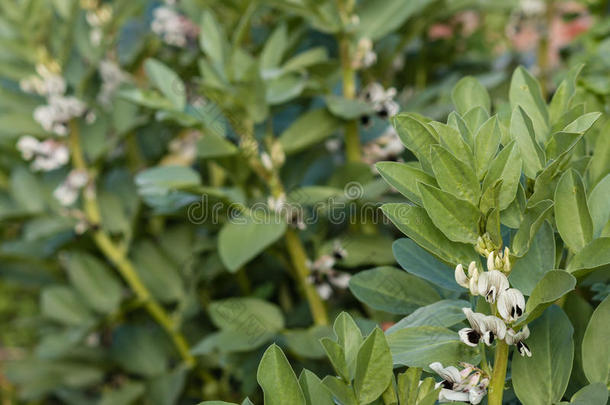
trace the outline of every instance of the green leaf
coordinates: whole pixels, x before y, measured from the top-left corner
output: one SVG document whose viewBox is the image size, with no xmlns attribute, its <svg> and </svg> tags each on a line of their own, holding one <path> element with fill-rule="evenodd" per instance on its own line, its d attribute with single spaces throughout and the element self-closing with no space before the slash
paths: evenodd
<svg viewBox="0 0 610 405">
<path fill-rule="evenodd" d="M 553 404 L 560 401 L 566 389 L 571 372 L 574 353 L 573 328 L 564 312 L 558 306 L 552 306 L 539 318 L 529 326 L 531 333 L 527 343 L 532 353 L 531 358 L 521 356 L 517 353 L 513 354 L 512 363 L 512 376 L 514 389 L 517 396 L 522 403 L 531 404 Z"/>
<path fill-rule="evenodd" d="M 421 195 L 424 207 L 433 223 L 438 228 L 452 241 L 465 243 L 476 244 L 479 234 L 479 223 L 481 219 L 481 214 L 478 208 L 466 201 L 457 198 L 451 194 L 435 187 L 420 183 L 418 186 Z"/>
<path fill-rule="evenodd" d="M 140 383 L 127 381 L 129 382 L 124 383 L 119 387 L 115 389 L 104 391 L 98 405 L 129 405 L 135 403 L 141 397 L 145 390 L 145 386 Z"/>
<path fill-rule="evenodd" d="M 403 269 L 412 274 L 448 290 L 461 292 L 464 290 L 455 282 L 454 270 L 434 257 L 412 240 L 407 238 L 402 238 L 395 241 L 392 246 L 393 252 L 397 262 Z"/>
<path fill-rule="evenodd" d="M 400 27 L 406 20 L 416 15 L 425 9 L 428 5 L 432 4 L 436 0 L 416 0 L 406 3 L 400 0 L 369 0 L 358 3 L 356 11 L 360 21 L 356 28 L 360 36 L 376 40 L 381 38 Z"/>
<path fill-rule="evenodd" d="M 537 141 L 534 127 L 530 118 L 522 108 L 519 106 L 514 109 L 511 117 L 510 132 L 516 143 L 523 161 L 523 170 L 526 176 L 532 179 L 535 178 L 537 173 L 542 170 L 546 162 L 544 151 Z"/>
<path fill-rule="evenodd" d="M 429 124 L 436 132 L 440 141 L 440 144 L 449 150 L 455 157 L 472 167 L 474 167 L 474 156 L 470 146 L 466 143 L 458 130 L 451 126 L 437 122 L 430 122 Z"/>
<path fill-rule="evenodd" d="M 606 297 L 602 303 L 596 308 L 592 315 L 584 335 L 582 346 L 583 369 L 588 380 L 592 383 L 600 382 L 606 385 L 610 377 L 610 347 L 608 344 L 608 338 L 610 335 L 610 297 Z"/>
<path fill-rule="evenodd" d="M 486 121 L 490 118 L 489 114 L 486 110 L 481 107 L 474 107 L 465 114 L 464 114 L 463 118 L 470 131 L 470 136 L 467 138 L 470 140 L 470 144 L 473 145 L 474 135 Z"/>
<path fill-rule="evenodd" d="M 601 383 L 595 383 L 586 386 L 581 389 L 576 393 L 572 396 L 570 404 L 577 405 L 606 405 L 608 400 L 608 390 L 605 384 Z"/>
<path fill-rule="evenodd" d="M 334 405 L 331 393 L 328 390 L 322 383 L 322 381 L 312 372 L 304 368 L 299 377 L 299 382 L 305 398 L 306 405 Z"/>
<path fill-rule="evenodd" d="M 176 302 L 184 296 L 184 287 L 180 272 L 176 265 L 166 256 L 162 252 L 157 245 L 148 240 L 142 240 L 134 246 L 131 256 L 138 274 L 147 288 L 148 288 L 154 297 L 163 302 Z"/>
<path fill-rule="evenodd" d="M 337 337 L 337 341 L 343 349 L 344 354 L 347 367 L 349 371 L 349 379 L 353 378 L 355 370 L 355 365 L 358 351 L 364 339 L 361 331 L 351 316 L 347 312 L 343 312 L 334 320 L 333 329 Z"/>
<path fill-rule="evenodd" d="M 279 138 L 281 144 L 286 154 L 290 154 L 298 152 L 324 140 L 338 129 L 342 121 L 331 114 L 325 109 L 313 109 L 303 114 L 286 129 L 282 133 Z"/>
<path fill-rule="evenodd" d="M 238 148 L 232 143 L 222 136 L 212 133 L 208 133 L 197 140 L 197 155 L 199 158 L 206 159 L 230 156 L 234 155 L 238 153 Z"/>
<path fill-rule="evenodd" d="M 452 194 L 459 198 L 466 200 L 476 206 L 478 206 L 481 193 L 478 178 L 472 168 L 455 157 L 446 149 L 438 144 L 431 147 L 431 165 L 438 183 L 443 190 Z"/>
<path fill-rule="evenodd" d="M 436 180 L 428 174 L 416 168 L 406 164 L 397 162 L 377 162 L 375 166 L 385 181 L 397 190 L 411 201 L 421 206 L 422 205 L 421 196 L 416 183 L 423 183 L 431 185 L 437 185 Z"/>
<path fill-rule="evenodd" d="M 450 327 L 464 320 L 465 316 L 462 309 L 471 305 L 468 301 L 460 300 L 442 300 L 419 308 L 390 327 L 385 333 L 390 334 L 402 329 L 419 326 Z"/>
<path fill-rule="evenodd" d="M 292 352 L 304 358 L 323 358 L 325 353 L 319 342 L 320 339 L 324 337 L 330 337 L 332 334 L 332 329 L 326 325 L 318 325 L 305 329 L 293 329 L 284 331 L 282 334 L 285 338 L 286 344 Z"/>
<path fill-rule="evenodd" d="M 267 78 L 273 75 L 273 71 L 278 69 L 281 64 L 284 55 L 289 45 L 289 40 L 286 24 L 280 24 L 272 33 L 270 37 L 266 41 L 260 56 L 260 66 L 263 78 Z"/>
<path fill-rule="evenodd" d="M 66 262 L 68 275 L 71 283 L 76 289 L 91 308 L 100 313 L 105 314 L 109 314 L 117 309 L 122 297 L 122 284 L 112 271 L 102 262 L 96 258 L 85 253 L 74 252 L 69 254 Z"/>
<path fill-rule="evenodd" d="M 44 316 L 67 325 L 87 325 L 93 322 L 93 315 L 84 303 L 78 293 L 74 290 L 68 287 L 60 286 L 51 286 L 43 289 L 41 293 L 41 311 Z"/>
<path fill-rule="evenodd" d="M 278 332 L 284 328 L 284 319 L 282 313 L 278 307 L 273 304 L 257 298 L 229 298 L 218 301 L 214 301 L 209 304 L 208 311 L 213 323 L 223 331 L 234 331 L 246 336 L 251 344 L 256 345 L 267 340 L 271 336 Z"/>
<path fill-rule="evenodd" d="M 462 137 L 467 144 L 473 149 L 474 147 L 474 136 L 469 126 L 466 122 L 462 116 L 455 111 L 452 111 L 449 115 L 447 120 L 447 124 L 452 127 L 459 131 Z"/>
<path fill-rule="evenodd" d="M 551 125 L 555 125 L 568 110 L 576 90 L 576 80 L 584 65 L 580 63 L 579 65 L 572 67 L 555 92 L 549 106 L 549 117 Z"/>
<path fill-rule="evenodd" d="M 520 66 L 514 71 L 511 82 L 509 93 L 509 97 L 513 110 L 517 105 L 527 111 L 532 123 L 536 137 L 539 142 L 545 142 L 549 134 L 549 115 L 546 104 L 542 95 L 540 84 L 524 67 Z"/>
<path fill-rule="evenodd" d="M 519 322 L 520 326 L 531 322 L 542 314 L 543 311 L 554 302 L 575 288 L 576 284 L 576 279 L 569 273 L 563 270 L 551 270 L 544 274 L 542 278 L 536 285 L 532 291 L 526 305 L 526 312 L 524 316 L 524 320 Z"/>
<path fill-rule="evenodd" d="M 491 109 L 491 103 L 489 95 L 485 87 L 475 78 L 471 76 L 466 76 L 458 81 L 454 87 L 451 94 L 453 103 L 459 113 L 463 115 L 468 111 L 475 107 L 481 107 L 490 113 Z"/>
<path fill-rule="evenodd" d="M 218 240 L 218 249 L 222 262 L 230 272 L 236 272 L 242 266 L 260 254 L 262 251 L 282 237 L 286 229 L 286 223 L 275 217 L 261 218 L 254 218 L 247 216 L 243 216 L 224 225 L 219 233 Z"/>
<path fill-rule="evenodd" d="M 354 380 L 354 389 L 359 403 L 367 404 L 378 398 L 385 390 L 390 383 L 393 375 L 393 365 L 391 353 L 385 336 L 381 329 L 375 328 L 362 344 L 358 352 L 356 366 L 356 370 Z"/>
<path fill-rule="evenodd" d="M 532 241 L 531 246 L 527 253 L 514 264 L 509 277 L 510 282 L 513 287 L 518 289 L 524 294 L 529 296 L 536 285 L 542 279 L 546 272 L 555 268 L 555 261 L 556 249 L 554 233 L 552 227 L 548 222 L 544 222 Z"/>
<path fill-rule="evenodd" d="M 110 349 L 111 358 L 119 364 L 122 368 L 128 372 L 150 377 L 159 375 L 167 371 L 170 349 L 169 343 L 164 335 L 162 330 L 156 327 L 150 327 L 133 324 L 122 325 L 114 331 L 112 338 L 112 345 Z"/>
<path fill-rule="evenodd" d="M 342 380 L 336 377 L 332 376 L 326 376 L 323 380 L 324 385 L 333 395 L 338 401 L 342 405 L 358 405 L 359 403 L 356 398 L 355 394 L 352 387 Z"/>
<path fill-rule="evenodd" d="M 579 117 L 565 127 L 562 132 L 571 133 L 585 134 L 597 121 L 601 117 L 602 113 L 596 112 L 592 112 L 583 115 Z"/>
<path fill-rule="evenodd" d="M 477 350 L 466 345 L 461 342 L 456 332 L 443 327 L 431 326 L 417 326 L 398 330 L 387 335 L 387 338 L 393 358 L 394 364 L 400 364 L 412 367 L 421 367 L 427 370 L 430 363 L 437 362 L 444 364 L 455 364 L 461 361 L 469 362 L 476 356 Z"/>
<path fill-rule="evenodd" d="M 328 61 L 328 52 L 326 48 L 321 46 L 308 49 L 287 60 L 283 66 L 282 65 L 282 70 L 287 72 L 294 71 L 301 71 L 311 66 L 320 64 Z"/>
<path fill-rule="evenodd" d="M 208 11 L 203 11 L 201 19 L 199 41 L 201 49 L 203 50 L 214 63 L 219 71 L 222 71 L 227 57 L 227 49 L 228 47 L 226 38 L 222 28 L 212 13 Z"/>
<path fill-rule="evenodd" d="M 562 238 L 566 244 L 573 252 L 577 253 L 592 240 L 593 234 L 593 224 L 589 211 L 583 182 L 579 174 L 573 168 L 564 173 L 559 181 L 555 194 L 555 218 L 558 230 Z"/>
<path fill-rule="evenodd" d="M 201 184 L 201 179 L 198 173 L 189 167 L 181 166 L 160 166 L 144 170 L 136 175 L 135 180 L 139 193 L 146 196 L 153 195 L 166 195 L 172 190 L 176 190 L 196 186 Z"/>
<path fill-rule="evenodd" d="M 359 272 L 350 279 L 349 286 L 350 290 L 359 300 L 376 309 L 397 314 L 407 314 L 419 307 L 438 301 L 440 297 L 434 288 L 425 281 L 407 273 L 391 267 L 380 267 L 373 269 Z"/>
<path fill-rule="evenodd" d="M 543 200 L 533 206 L 527 208 L 524 213 L 521 223 L 518 230 L 513 239 L 511 248 L 513 256 L 522 257 L 529 250 L 532 240 L 548 214 L 550 213 L 553 206 L 553 201 L 549 200 Z"/>
<path fill-rule="evenodd" d="M 325 97 L 328 108 L 335 116 L 348 120 L 355 119 L 365 115 L 369 115 L 375 112 L 371 104 L 357 99 L 347 99 L 343 97 L 335 95 L 329 95 Z"/>
<path fill-rule="evenodd" d="M 501 139 L 501 131 L 498 122 L 497 117 L 493 116 L 484 123 L 475 134 L 474 139 L 474 147 L 475 165 L 477 177 L 480 181 L 484 178 L 491 163 L 493 162 L 499 147 Z"/>
<path fill-rule="evenodd" d="M 333 340 L 329 338 L 321 338 L 320 342 L 332 366 L 335 371 L 343 380 L 347 381 L 351 381 L 352 377 L 346 361 L 345 352 L 343 348 L 340 344 Z"/>
<path fill-rule="evenodd" d="M 433 129 L 424 122 L 420 120 L 420 117 L 415 114 L 409 113 L 400 113 L 392 118 L 392 123 L 396 130 L 401 141 L 418 159 L 425 171 L 429 171 L 430 165 L 430 146 L 438 143 Z"/>
<path fill-rule="evenodd" d="M 281 104 L 297 97 L 302 93 L 306 85 L 306 77 L 300 73 L 289 72 L 269 81 L 266 87 L 265 99 L 269 105 L 274 105 Z"/>
<path fill-rule="evenodd" d="M 186 103 L 186 91 L 184 83 L 176 73 L 170 68 L 161 62 L 155 59 L 150 58 L 146 60 L 144 65 L 147 75 L 154 86 L 172 103 L 175 108 L 180 111 L 184 110 Z"/>
<path fill-rule="evenodd" d="M 302 405 L 306 405 L 305 397 L 295 374 L 282 350 L 277 345 L 273 344 L 265 351 L 259 365 L 257 372 L 257 380 L 263 391 L 264 395 L 264 401 L 266 405 L 283 405 L 287 404 Z"/>
<path fill-rule="evenodd" d="M 586 246 L 579 252 L 572 257 L 567 266 L 567 270 L 575 276 L 580 277 L 585 275 L 594 270 L 600 270 L 607 267 L 610 263 L 610 237 L 603 237 L 593 240 L 590 244 Z"/>
<path fill-rule="evenodd" d="M 594 187 L 589 196 L 587 201 L 592 220 L 593 228 L 593 237 L 595 238 L 599 237 L 604 228 L 610 220 L 610 199 L 607 197 L 610 196 L 610 174 L 608 174 Z"/>
<path fill-rule="evenodd" d="M 405 204 L 384 204 L 381 209 L 385 214 L 399 230 L 407 235 L 422 247 L 451 265 L 456 265 L 460 263 L 469 263 L 473 260 L 477 260 L 478 257 L 471 245 L 450 241 L 442 232 L 436 228 L 423 208 L 412 206 Z"/>
</svg>

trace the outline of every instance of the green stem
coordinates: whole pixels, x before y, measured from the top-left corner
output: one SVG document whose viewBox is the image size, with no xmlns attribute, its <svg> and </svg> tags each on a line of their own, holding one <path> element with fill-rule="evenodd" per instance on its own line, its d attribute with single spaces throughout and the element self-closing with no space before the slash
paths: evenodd
<svg viewBox="0 0 610 405">
<path fill-rule="evenodd" d="M 493 371 L 489 386 L 488 405 L 502 405 L 503 394 L 506 376 L 507 367 L 509 350 L 509 346 L 503 341 L 498 341 L 496 347 Z"/>
<path fill-rule="evenodd" d="M 190 353 L 189 345 L 183 335 L 176 329 L 173 321 L 164 309 L 152 296 L 148 288 L 144 285 L 131 262 L 127 257 L 125 251 L 119 247 L 101 227 L 101 216 L 99 206 L 97 202 L 94 185 L 91 181 L 83 193 L 84 199 L 84 208 L 87 219 L 96 229 L 93 234 L 93 239 L 100 250 L 115 266 L 136 296 L 149 313 L 166 332 L 170 337 L 187 366 L 192 367 L 195 363 L 195 359 Z M 73 123 L 70 129 L 70 147 L 73 165 L 76 169 L 86 171 L 91 177 L 91 172 L 86 164 L 80 143 L 78 126 Z"/>
<path fill-rule="evenodd" d="M 307 299 L 315 325 L 328 325 L 329 321 L 325 306 L 319 295 L 312 284 L 307 281 L 310 272 L 307 266 L 307 257 L 302 243 L 296 232 L 292 229 L 288 229 L 285 235 L 286 243 L 288 251 L 299 281 Z"/>
<path fill-rule="evenodd" d="M 350 38 L 345 34 L 340 37 L 339 42 L 342 75 L 343 95 L 345 99 L 354 99 L 356 95 L 356 76 L 352 64 L 350 52 Z M 361 150 L 360 139 L 358 131 L 358 125 L 356 120 L 351 120 L 346 123 L 345 130 L 345 137 L 346 155 L 348 162 L 359 162 L 361 159 Z"/>
</svg>

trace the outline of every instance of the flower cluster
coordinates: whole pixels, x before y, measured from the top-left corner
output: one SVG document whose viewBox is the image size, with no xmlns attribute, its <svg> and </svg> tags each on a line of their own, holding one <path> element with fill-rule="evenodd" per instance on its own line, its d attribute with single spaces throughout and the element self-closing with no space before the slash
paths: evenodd
<svg viewBox="0 0 610 405">
<path fill-rule="evenodd" d="M 69 152 L 67 147 L 62 143 L 52 139 L 41 141 L 34 137 L 29 135 L 24 135 L 18 141 L 16 146 L 25 161 L 32 161 L 31 166 L 32 170 L 39 171 L 50 171 L 58 168 L 66 164 L 69 160 Z"/>
<path fill-rule="evenodd" d="M 39 106 L 34 109 L 33 116 L 36 121 L 40 124 L 45 131 L 61 136 L 67 135 L 68 131 L 67 123 L 73 118 L 83 115 L 87 110 L 86 104 L 75 97 L 65 95 L 67 88 L 66 82 L 59 73 L 59 68 L 53 64 L 49 66 L 40 64 L 36 67 L 37 75 L 25 79 L 20 82 L 21 89 L 26 92 L 38 94 L 47 98 L 47 104 Z"/>
<path fill-rule="evenodd" d="M 86 172 L 81 170 L 72 170 L 68 175 L 62 184 L 59 185 L 54 191 L 53 196 L 64 206 L 69 206 L 75 203 L 78 197 L 80 191 L 87 183 L 89 178 Z"/>
<path fill-rule="evenodd" d="M 339 241 L 335 241 L 332 253 L 322 255 L 312 263 L 308 263 L 311 273 L 307 281 L 314 286 L 322 299 L 327 300 L 330 298 L 333 292 L 333 287 L 340 289 L 345 289 L 348 287 L 351 274 L 335 270 L 334 267 L 337 261 L 344 260 L 347 256 L 347 251 L 341 245 Z"/>
<path fill-rule="evenodd" d="M 463 310 L 470 324 L 470 328 L 464 328 L 459 331 L 460 340 L 470 346 L 477 346 L 481 340 L 488 346 L 492 344 L 495 339 L 503 340 L 509 345 L 515 345 L 522 356 L 532 356 L 529 348 L 523 341 L 529 337 L 529 330 L 526 325 L 521 331 L 514 331 L 510 326 L 524 314 L 525 306 L 525 299 L 521 291 L 515 288 L 511 288 L 508 279 L 504 273 L 497 268 L 498 263 L 503 269 L 505 265 L 504 258 L 510 256 L 507 248 L 502 256 L 497 256 L 494 251 L 489 254 L 487 263 L 488 271 L 480 273 L 474 261 L 469 264 L 467 275 L 461 264 L 455 267 L 455 281 L 461 286 L 468 289 L 473 296 L 480 295 L 490 304 L 494 305 L 500 318 L 494 315 L 486 315 L 474 312 L 469 308 L 464 308 Z"/>
<path fill-rule="evenodd" d="M 91 28 L 89 36 L 91 44 L 96 47 L 101 45 L 103 37 L 104 28 L 112 19 L 112 8 L 110 4 L 105 4 L 99 7 L 93 6 L 86 14 L 86 20 Z"/>
<path fill-rule="evenodd" d="M 109 107 L 113 96 L 123 82 L 124 83 L 130 78 L 114 61 L 107 59 L 100 61 L 99 72 L 102 82 L 101 88 L 96 99 L 104 106 Z"/>
<path fill-rule="evenodd" d="M 385 119 L 392 117 L 398 113 L 400 108 L 398 104 L 394 99 L 397 93 L 395 88 L 392 87 L 385 90 L 381 84 L 374 82 L 366 86 L 362 92 L 359 98 L 369 104 L 375 112 L 378 117 Z M 366 115 L 361 117 L 361 120 L 364 125 L 370 124 L 370 117 Z"/>
<path fill-rule="evenodd" d="M 363 37 L 358 41 L 357 46 L 352 63 L 352 67 L 355 69 L 360 69 L 367 68 L 373 65 L 377 62 L 377 55 L 373 49 L 373 41 L 369 38 Z"/>
<path fill-rule="evenodd" d="M 460 372 L 456 367 L 451 366 L 444 368 L 441 363 L 436 362 L 429 365 L 430 368 L 440 376 L 444 380 L 436 384 L 435 388 L 441 387 L 439 394 L 439 403 L 458 401 L 474 404 L 479 404 L 487 393 L 487 388 L 489 384 L 489 378 L 484 371 L 468 363 L 461 363 L 463 368 Z"/>
<path fill-rule="evenodd" d="M 166 6 L 161 6 L 154 9 L 153 19 L 151 26 L 151 30 L 155 33 L 160 36 L 163 41 L 168 44 L 179 47 L 185 47 L 189 40 L 197 37 L 199 30 L 196 24 L 177 12 L 173 8 Z"/>
</svg>

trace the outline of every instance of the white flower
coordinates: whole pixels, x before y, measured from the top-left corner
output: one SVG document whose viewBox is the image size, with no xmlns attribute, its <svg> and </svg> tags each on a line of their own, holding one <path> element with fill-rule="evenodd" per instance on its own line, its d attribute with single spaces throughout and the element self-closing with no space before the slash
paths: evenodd
<svg viewBox="0 0 610 405">
<path fill-rule="evenodd" d="M 17 143 L 17 148 L 21 153 L 24 160 L 33 160 L 31 167 L 34 170 L 50 171 L 65 165 L 69 160 L 69 153 L 68 149 L 63 143 L 50 139 L 41 142 L 32 136 L 27 135 L 21 137 Z"/>
<path fill-rule="evenodd" d="M 378 116 L 382 118 L 386 118 L 391 117 L 397 114 L 399 110 L 399 105 L 393 100 L 396 95 L 396 89 L 392 87 L 386 90 L 385 90 L 381 84 L 374 82 L 368 85 L 363 91 L 360 97 L 360 99 L 370 104 Z"/>
<path fill-rule="evenodd" d="M 464 364 L 465 368 L 461 371 L 452 366 L 444 368 L 441 363 L 435 362 L 428 366 L 439 375 L 444 380 L 434 386 L 437 388 L 442 387 L 439 393 L 439 403 L 456 401 L 467 402 L 474 404 L 479 404 L 487 392 L 487 387 L 490 379 L 486 378 L 481 379 L 482 372 L 473 366 L 468 364 Z"/>
<path fill-rule="evenodd" d="M 526 325 L 518 332 L 516 332 L 512 329 L 508 329 L 506 335 L 505 342 L 509 345 L 516 345 L 518 351 L 521 356 L 531 357 L 532 354 L 528 345 L 523 341 L 529 337 L 530 333 L 528 326 Z"/>
<path fill-rule="evenodd" d="M 263 167 L 269 171 L 273 170 L 273 163 L 271 158 L 269 154 L 265 152 L 262 152 L 260 156 L 261 162 L 263 166 Z"/>
<path fill-rule="evenodd" d="M 48 104 L 36 107 L 33 113 L 34 119 L 42 126 L 45 131 L 51 132 L 64 137 L 68 132 L 67 123 L 73 118 L 83 115 L 86 111 L 86 104 L 74 97 L 69 97 L 58 95 L 51 95 L 48 99 Z"/>
<path fill-rule="evenodd" d="M 475 313 L 469 308 L 463 308 L 463 311 L 467 318 L 472 328 L 464 328 L 457 332 L 461 341 L 471 347 L 476 347 L 481 340 L 487 345 L 489 346 L 493 343 L 495 339 L 504 339 L 506 332 L 506 325 L 498 318 L 492 315 L 488 316 L 480 313 Z"/>
<path fill-rule="evenodd" d="M 501 272 L 497 270 L 489 270 L 491 271 L 484 272 L 479 275 L 478 284 L 478 293 L 485 298 L 488 303 L 494 303 L 499 294 L 510 287 L 507 277 Z"/>
<path fill-rule="evenodd" d="M 170 45 L 181 47 L 186 46 L 189 39 L 194 37 L 197 35 L 198 29 L 196 25 L 186 18 L 175 11 L 171 8 L 166 6 L 160 6 L 155 9 L 153 13 L 153 20 L 151 24 L 152 31 L 159 35 L 163 41 Z"/>
<path fill-rule="evenodd" d="M 497 305 L 498 311 L 502 318 L 508 322 L 511 323 L 517 320 L 523 315 L 525 308 L 525 300 L 523 294 L 517 289 L 511 288 L 504 291 L 499 295 Z"/>
<path fill-rule="evenodd" d="M 405 148 L 393 127 L 389 126 L 381 136 L 364 145 L 363 150 L 363 161 L 368 164 L 371 165 L 379 161 L 398 160 L 398 158 Z"/>
<path fill-rule="evenodd" d="M 470 293 L 475 296 L 478 295 L 478 284 L 479 272 L 475 262 L 473 261 L 469 264 L 468 271 L 468 275 L 466 275 L 461 264 L 458 264 L 456 267 L 454 276 L 458 285 L 470 290 Z"/>
<path fill-rule="evenodd" d="M 37 74 L 26 79 L 20 80 L 20 88 L 24 91 L 30 93 L 34 93 L 45 96 L 58 95 L 65 93 L 67 86 L 63 77 L 59 74 L 50 70 L 47 66 L 40 64 L 36 66 Z"/>
<path fill-rule="evenodd" d="M 314 263 L 308 263 L 311 273 L 308 277 L 308 282 L 315 286 L 321 298 L 327 300 L 332 295 L 333 287 L 340 289 L 344 289 L 348 288 L 351 274 L 344 272 L 338 271 L 333 268 L 337 261 L 341 260 L 347 257 L 347 252 L 341 245 L 339 241 L 335 241 L 332 253 L 322 255 Z"/>
<path fill-rule="evenodd" d="M 112 98 L 114 94 L 118 89 L 122 83 L 128 81 L 129 78 L 127 74 L 121 70 L 119 66 L 114 61 L 107 59 L 100 61 L 99 71 L 102 82 L 101 88 L 97 98 L 102 105 L 109 106 Z"/>
<path fill-rule="evenodd" d="M 88 176 L 86 172 L 81 170 L 72 170 L 68 175 L 62 184 L 59 185 L 54 191 L 53 196 L 64 206 L 69 206 L 75 203 L 78 197 L 80 189 L 86 185 L 88 181 Z"/>
<path fill-rule="evenodd" d="M 373 65 L 377 62 L 377 55 L 373 49 L 373 43 L 370 38 L 362 37 L 358 42 L 356 51 L 354 54 L 354 59 L 352 65 L 354 69 L 368 68 Z"/>
</svg>

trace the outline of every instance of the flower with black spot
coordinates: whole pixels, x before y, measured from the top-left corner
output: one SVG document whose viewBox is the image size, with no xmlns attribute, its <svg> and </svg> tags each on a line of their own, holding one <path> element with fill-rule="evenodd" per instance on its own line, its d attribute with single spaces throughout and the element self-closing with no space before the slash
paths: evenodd
<svg viewBox="0 0 610 405">
<path fill-rule="evenodd" d="M 497 300 L 497 306 L 500 316 L 510 324 L 520 318 L 523 314 L 525 309 L 525 300 L 523 294 L 518 289 L 510 288 L 502 291 Z"/>
<path fill-rule="evenodd" d="M 489 346 L 497 339 L 503 340 L 506 334 L 506 326 L 502 320 L 492 315 L 486 315 L 474 312 L 469 308 L 463 308 L 463 311 L 469 322 L 471 327 L 461 329 L 458 333 L 461 341 L 471 347 L 475 347 L 482 341 Z"/>
<path fill-rule="evenodd" d="M 530 333 L 528 326 L 526 324 L 519 332 L 515 332 L 513 329 L 509 328 L 506 333 L 505 342 L 509 345 L 515 345 L 520 355 L 523 356 L 531 357 L 532 355 L 531 351 L 528 345 L 523 341 L 529 337 Z"/>
</svg>

